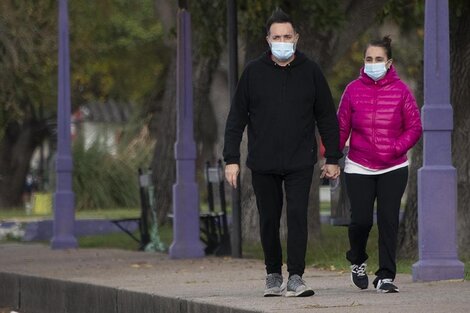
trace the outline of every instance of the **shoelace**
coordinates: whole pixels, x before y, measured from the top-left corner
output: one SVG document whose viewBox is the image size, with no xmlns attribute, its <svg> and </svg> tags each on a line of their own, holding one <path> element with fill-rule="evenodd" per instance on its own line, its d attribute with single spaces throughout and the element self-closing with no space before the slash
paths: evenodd
<svg viewBox="0 0 470 313">
<path fill-rule="evenodd" d="M 393 281 L 392 279 L 388 278 L 384 279 L 379 280 L 377 287 L 379 290 L 380 288 L 383 284 L 390 283 L 390 285 Z"/>
<path fill-rule="evenodd" d="M 354 265 L 352 269 L 352 271 L 358 275 L 359 276 L 365 276 L 366 274 L 366 266 L 368 266 L 364 263 L 360 265 Z"/>
<path fill-rule="evenodd" d="M 266 276 L 266 285 L 271 288 L 282 284 L 282 280 L 280 276 L 271 274 Z"/>
<path fill-rule="evenodd" d="M 294 290 L 298 290 L 296 289 L 300 286 L 305 285 L 305 281 L 299 276 L 296 275 L 296 276 L 291 277 L 288 282 L 288 285 L 289 289 Z"/>
<path fill-rule="evenodd" d="M 366 264 L 364 263 L 362 264 L 358 267 L 357 272 L 358 276 L 365 276 L 366 274 Z"/>
</svg>

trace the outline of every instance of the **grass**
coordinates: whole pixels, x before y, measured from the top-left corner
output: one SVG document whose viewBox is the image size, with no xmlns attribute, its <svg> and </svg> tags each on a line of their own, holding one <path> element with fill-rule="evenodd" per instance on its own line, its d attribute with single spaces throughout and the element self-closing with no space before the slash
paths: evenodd
<svg viewBox="0 0 470 313">
<path fill-rule="evenodd" d="M 135 251 L 139 248 L 139 244 L 129 236 L 122 232 L 102 235 L 85 236 L 78 238 L 78 243 L 80 248 L 113 248 L 118 249 L 131 250 Z M 171 226 L 167 224 L 159 228 L 159 233 L 161 241 L 165 244 L 166 247 L 169 247 L 172 241 L 172 230 Z M 134 234 L 139 238 L 138 232 Z"/>
<path fill-rule="evenodd" d="M 77 219 L 86 219 L 101 218 L 105 219 L 126 218 L 138 217 L 140 214 L 140 208 L 115 208 L 111 209 L 85 210 L 79 211 L 75 213 Z M 10 209 L 6 210 L 0 210 L 0 220 L 4 220 L 13 219 L 21 221 L 21 220 L 38 219 L 53 218 L 51 214 L 28 214 L 22 209 Z"/>
<path fill-rule="evenodd" d="M 320 239 L 315 242 L 309 241 L 307 249 L 306 260 L 307 266 L 312 266 L 323 269 L 338 271 L 349 271 L 349 263 L 345 258 L 345 254 L 349 247 L 347 231 L 347 227 L 332 226 L 327 224 L 322 224 L 321 228 L 322 235 Z M 81 248 L 113 248 L 137 251 L 139 244 L 123 232 L 109 234 L 81 237 L 77 239 Z M 141 211 L 137 208 L 120 208 L 116 209 L 108 209 L 76 212 L 77 218 L 129 218 L 138 216 Z M 378 234 L 376 224 L 371 231 L 368 243 L 367 251 L 369 255 L 368 263 L 368 267 L 372 273 L 378 266 L 378 245 L 377 240 Z M 263 259 L 263 252 L 260 243 L 253 244 L 243 243 L 243 257 L 248 258 Z M 32 217 L 51 217 L 42 215 L 28 215 L 22 210 L 2 210 L 0 213 L 0 219 L 28 219 Z M 159 228 L 160 237 L 163 243 L 168 247 L 172 244 L 172 230 L 171 225 L 167 224 Z M 397 272 L 411 274 L 411 267 L 417 260 L 398 260 L 397 265 Z M 470 257 L 461 256 L 461 260 L 465 263 L 465 279 L 470 281 Z M 287 250 L 284 242 L 283 247 L 283 251 Z"/>
</svg>

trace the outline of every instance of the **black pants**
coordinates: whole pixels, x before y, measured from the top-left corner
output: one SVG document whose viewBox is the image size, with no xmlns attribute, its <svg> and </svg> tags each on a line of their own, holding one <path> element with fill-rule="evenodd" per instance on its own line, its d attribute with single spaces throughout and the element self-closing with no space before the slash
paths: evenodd
<svg viewBox="0 0 470 313">
<path fill-rule="evenodd" d="M 376 175 L 345 174 L 348 194 L 351 205 L 351 222 L 348 230 L 350 245 L 350 249 L 346 255 L 347 259 L 353 264 L 361 264 L 367 260 L 366 245 L 373 222 L 374 201 L 377 200 L 377 222 L 379 234 L 378 244 L 379 248 L 379 268 L 375 274 L 379 279 L 388 278 L 394 279 L 396 274 L 396 258 L 397 238 L 399 222 L 399 213 L 401 201 L 407 182 L 408 174 L 408 168 L 404 167 L 384 174 Z"/>
<path fill-rule="evenodd" d="M 257 205 L 260 218 L 260 229 L 261 241 L 264 253 L 266 269 L 267 273 L 281 273 L 282 261 L 282 252 L 279 232 L 281 215 L 283 203 L 283 182 L 286 195 L 287 207 L 287 226 L 288 230 L 287 249 L 287 270 L 290 276 L 296 274 L 302 276 L 305 268 L 305 258 L 308 232 L 307 223 L 307 213 L 309 194 L 313 172 L 313 167 L 310 168 L 284 174 L 267 174 L 252 172 L 252 182 L 256 198 Z"/>
</svg>

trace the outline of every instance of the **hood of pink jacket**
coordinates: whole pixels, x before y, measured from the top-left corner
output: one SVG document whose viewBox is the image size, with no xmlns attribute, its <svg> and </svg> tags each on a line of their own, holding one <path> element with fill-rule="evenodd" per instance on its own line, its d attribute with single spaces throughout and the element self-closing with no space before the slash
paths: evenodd
<svg viewBox="0 0 470 313">
<path fill-rule="evenodd" d="M 374 169 L 385 169 L 402 163 L 407 160 L 406 154 L 408 150 L 414 146 L 421 136 L 422 132 L 422 126 L 418 106 L 409 88 L 400 79 L 393 65 L 384 77 L 378 81 L 374 81 L 364 73 L 362 67 L 359 78 L 351 82 L 346 88 L 343 94 L 338 111 L 338 118 L 340 129 L 340 148 L 343 149 L 347 140 L 350 139 L 348 156 L 351 160 L 366 167 Z"/>
</svg>

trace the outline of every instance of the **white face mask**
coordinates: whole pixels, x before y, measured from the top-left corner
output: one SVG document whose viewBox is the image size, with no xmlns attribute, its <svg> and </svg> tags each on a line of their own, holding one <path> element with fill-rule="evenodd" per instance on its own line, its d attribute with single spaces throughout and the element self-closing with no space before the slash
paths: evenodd
<svg viewBox="0 0 470 313">
<path fill-rule="evenodd" d="M 295 51 L 295 48 L 294 43 L 288 42 L 272 42 L 270 43 L 271 51 L 272 53 L 275 58 L 281 61 L 285 61 L 292 57 Z"/>
<path fill-rule="evenodd" d="M 381 78 L 386 75 L 387 70 L 385 61 L 380 63 L 365 63 L 364 68 L 364 73 L 365 73 L 371 78 L 375 81 L 379 80 Z"/>
</svg>

